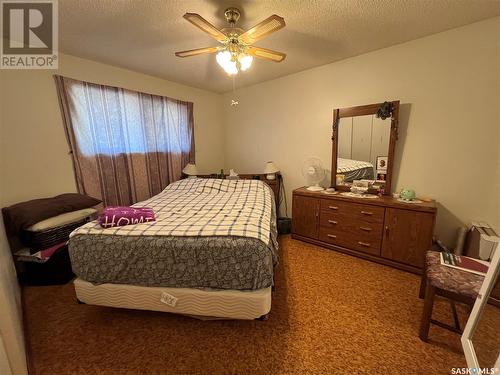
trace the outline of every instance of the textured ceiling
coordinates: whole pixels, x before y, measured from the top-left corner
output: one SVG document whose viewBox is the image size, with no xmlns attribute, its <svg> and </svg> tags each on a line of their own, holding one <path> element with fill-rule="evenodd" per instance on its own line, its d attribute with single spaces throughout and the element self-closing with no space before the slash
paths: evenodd
<svg viewBox="0 0 500 375">
<path fill-rule="evenodd" d="M 182 59 L 174 56 L 174 51 L 217 45 L 218 43 L 182 18 L 185 12 L 197 12 L 218 28 L 227 26 L 222 12 L 229 6 L 237 6 L 243 13 L 237 26 L 247 29 L 274 13 L 285 18 L 287 27 L 260 41 L 255 45 L 285 52 L 288 56 L 281 64 L 256 59 L 251 69 L 237 75 L 236 86 L 241 87 L 253 84 L 414 39 L 495 16 L 500 14 L 500 0 L 293 0 L 237 1 L 150 0 L 59 0 L 60 48 L 62 52 L 130 69 L 196 87 L 218 92 L 226 92 L 232 90 L 232 80 L 216 64 L 214 55 L 198 56 Z"/>
</svg>

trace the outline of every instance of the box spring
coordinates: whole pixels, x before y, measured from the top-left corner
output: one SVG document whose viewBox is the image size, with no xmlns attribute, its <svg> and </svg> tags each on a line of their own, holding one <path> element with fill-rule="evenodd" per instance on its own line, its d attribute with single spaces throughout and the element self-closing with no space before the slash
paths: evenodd
<svg viewBox="0 0 500 375">
<path fill-rule="evenodd" d="M 252 291 L 226 290 L 206 290 L 185 288 L 149 287 L 120 284 L 105 284 L 95 285 L 77 277 L 74 282 L 76 294 L 79 301 L 87 304 L 112 307 L 134 309 L 168 312 L 186 315 L 233 319 L 256 319 L 268 314 L 271 308 L 271 287 Z M 161 301 L 165 294 L 177 298 L 176 306 L 171 306 Z"/>
</svg>

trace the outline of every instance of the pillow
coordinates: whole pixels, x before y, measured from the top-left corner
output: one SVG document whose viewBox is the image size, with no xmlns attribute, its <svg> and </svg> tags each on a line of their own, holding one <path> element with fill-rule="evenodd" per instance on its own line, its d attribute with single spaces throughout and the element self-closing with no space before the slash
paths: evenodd
<svg viewBox="0 0 500 375">
<path fill-rule="evenodd" d="M 76 193 L 68 193 L 49 198 L 37 199 L 16 204 L 2 209 L 4 218 L 4 222 L 8 235 L 17 235 L 23 229 L 25 229 L 41 221 L 61 214 L 95 206 L 101 203 L 101 200 L 85 195 Z"/>
<path fill-rule="evenodd" d="M 101 203 L 102 201 L 98 199 L 91 197 L 87 195 L 76 193 L 66 193 L 51 198 L 55 201 L 51 202 L 58 207 L 63 210 L 61 213 L 65 212 L 69 212 L 86 208 L 93 207 Z"/>
<path fill-rule="evenodd" d="M 50 229 L 58 227 L 76 222 L 79 222 L 83 219 L 93 215 L 98 211 L 93 208 L 86 208 L 84 209 L 61 214 L 41 221 L 27 228 L 25 230 L 36 232 L 44 231 Z"/>
</svg>

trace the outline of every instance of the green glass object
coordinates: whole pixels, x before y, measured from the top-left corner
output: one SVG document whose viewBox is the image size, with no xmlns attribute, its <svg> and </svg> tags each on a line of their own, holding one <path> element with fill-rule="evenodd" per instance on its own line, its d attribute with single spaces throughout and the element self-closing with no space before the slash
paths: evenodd
<svg viewBox="0 0 500 375">
<path fill-rule="evenodd" d="M 408 189 L 402 189 L 400 193 L 400 197 L 401 199 L 410 201 L 416 198 L 416 194 L 414 190 Z"/>
</svg>

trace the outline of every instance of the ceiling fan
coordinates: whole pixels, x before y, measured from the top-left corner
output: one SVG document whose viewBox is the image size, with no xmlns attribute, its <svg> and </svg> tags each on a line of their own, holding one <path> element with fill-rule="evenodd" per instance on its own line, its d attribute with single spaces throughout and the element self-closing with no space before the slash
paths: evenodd
<svg viewBox="0 0 500 375">
<path fill-rule="evenodd" d="M 272 15 L 249 30 L 245 31 L 235 26 L 240 17 L 240 11 L 236 8 L 230 6 L 224 13 L 226 19 L 230 26 L 226 28 L 218 29 L 198 14 L 194 13 L 186 13 L 183 17 L 197 27 L 219 42 L 221 46 L 201 48 L 177 52 L 174 54 L 179 57 L 188 57 L 203 54 L 217 53 L 216 60 L 221 67 L 230 75 L 238 74 L 239 70 L 244 71 L 248 69 L 251 65 L 254 57 L 275 62 L 280 62 L 285 59 L 286 54 L 272 50 L 253 46 L 254 43 L 286 26 L 283 18 L 277 15 Z"/>
</svg>

